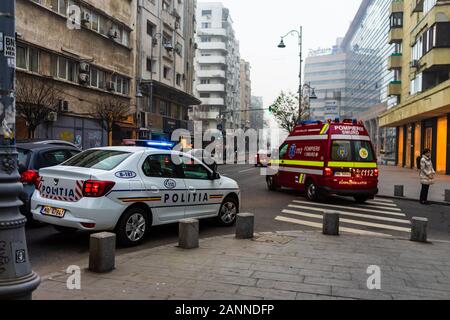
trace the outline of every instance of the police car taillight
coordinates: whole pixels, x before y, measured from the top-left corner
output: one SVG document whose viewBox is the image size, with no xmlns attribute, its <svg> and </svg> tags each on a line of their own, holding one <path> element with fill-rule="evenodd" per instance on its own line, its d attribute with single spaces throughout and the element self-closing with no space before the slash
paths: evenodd
<svg viewBox="0 0 450 320">
<path fill-rule="evenodd" d="M 324 170 L 325 177 L 326 176 L 332 176 L 333 174 L 333 170 L 330 168 L 326 167 Z"/>
<path fill-rule="evenodd" d="M 108 181 L 97 181 L 89 180 L 84 182 L 83 189 L 83 196 L 86 197 L 91 197 L 95 198 L 104 196 L 107 193 L 114 187 L 115 183 L 116 182 Z"/>
</svg>

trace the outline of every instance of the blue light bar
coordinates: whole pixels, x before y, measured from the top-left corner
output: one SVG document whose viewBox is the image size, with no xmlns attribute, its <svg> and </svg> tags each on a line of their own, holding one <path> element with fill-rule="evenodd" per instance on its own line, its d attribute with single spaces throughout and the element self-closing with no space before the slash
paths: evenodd
<svg viewBox="0 0 450 320">
<path fill-rule="evenodd" d="M 147 147 L 164 150 L 172 150 L 176 144 L 177 143 L 164 141 L 148 140 L 139 140 L 137 141 L 136 142 L 136 146 Z"/>
</svg>

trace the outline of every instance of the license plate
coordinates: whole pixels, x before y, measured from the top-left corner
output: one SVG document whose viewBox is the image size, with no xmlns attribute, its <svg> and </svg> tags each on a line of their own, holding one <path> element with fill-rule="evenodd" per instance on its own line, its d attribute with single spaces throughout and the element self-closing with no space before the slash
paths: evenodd
<svg viewBox="0 0 450 320">
<path fill-rule="evenodd" d="M 350 177 L 353 175 L 349 172 L 335 172 L 335 176 L 340 177 Z"/>
<path fill-rule="evenodd" d="M 41 214 L 55 217 L 62 218 L 65 216 L 66 210 L 61 208 L 55 208 L 47 206 L 43 206 L 41 210 Z"/>
</svg>

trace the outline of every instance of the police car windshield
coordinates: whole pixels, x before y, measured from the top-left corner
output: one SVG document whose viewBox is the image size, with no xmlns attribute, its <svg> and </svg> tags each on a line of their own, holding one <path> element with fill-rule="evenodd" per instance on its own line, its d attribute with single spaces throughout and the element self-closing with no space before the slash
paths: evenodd
<svg viewBox="0 0 450 320">
<path fill-rule="evenodd" d="M 128 152 L 117 151 L 111 150 L 87 150 L 70 159 L 62 164 L 63 166 L 67 166 L 96 169 L 108 171 L 112 170 L 122 163 L 126 159 L 132 154 Z"/>
<path fill-rule="evenodd" d="M 331 161 L 352 162 L 371 162 L 375 161 L 373 151 L 370 142 L 366 141 L 351 141 L 337 140 L 332 142 L 331 157 Z"/>
</svg>

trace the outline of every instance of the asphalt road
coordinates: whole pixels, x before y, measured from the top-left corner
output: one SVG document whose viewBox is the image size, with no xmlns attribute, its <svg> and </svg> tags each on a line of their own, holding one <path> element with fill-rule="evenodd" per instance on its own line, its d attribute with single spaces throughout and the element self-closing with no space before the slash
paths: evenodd
<svg viewBox="0 0 450 320">
<path fill-rule="evenodd" d="M 266 187 L 265 178 L 261 174 L 261 169 L 246 165 L 219 166 L 219 171 L 225 176 L 235 179 L 239 182 L 242 193 L 242 211 L 254 213 L 256 217 L 255 229 L 259 232 L 268 231 L 319 230 L 321 223 L 321 210 L 336 210 L 340 212 L 342 227 L 349 232 L 359 234 L 392 236 L 409 238 L 409 220 L 414 216 L 430 218 L 429 232 L 429 239 L 450 241 L 450 207 L 437 205 L 421 206 L 417 202 L 378 199 L 366 205 L 357 205 L 352 199 L 332 198 L 324 202 L 312 205 L 298 192 L 287 190 L 275 192 L 269 192 Z M 33 269 L 43 276 L 57 270 L 61 270 L 74 263 L 88 256 L 89 234 L 79 233 L 68 235 L 59 234 L 51 226 L 43 225 L 36 227 L 31 227 L 26 230 L 30 257 Z M 177 242 L 177 224 L 152 228 L 143 245 L 137 248 L 119 249 L 119 253 L 146 249 L 166 244 Z M 206 220 L 200 223 L 200 232 L 202 238 L 233 233 L 235 229 L 218 227 L 214 221 Z"/>
</svg>

